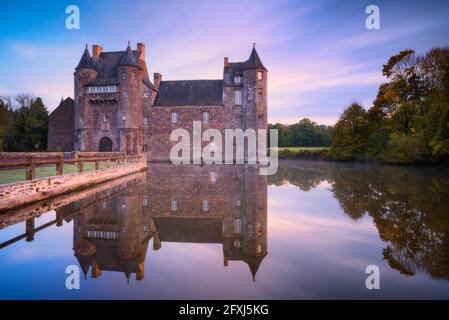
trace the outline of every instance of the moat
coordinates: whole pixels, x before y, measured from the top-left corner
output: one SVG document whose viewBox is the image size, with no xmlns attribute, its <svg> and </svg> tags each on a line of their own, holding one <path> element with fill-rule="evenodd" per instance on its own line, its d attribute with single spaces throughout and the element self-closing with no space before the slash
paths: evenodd
<svg viewBox="0 0 449 320">
<path fill-rule="evenodd" d="M 147 171 L 78 193 L 0 215 L 0 298 L 40 299 L 225 299 L 430 298 L 449 298 L 449 172 L 442 168 L 280 160 L 278 173 L 273 176 L 259 176 L 257 166 L 240 165 L 200 166 L 196 165 L 176 166 L 166 163 L 150 163 Z M 367 290 L 365 267 L 376 264 L 380 271 L 380 290 Z M 80 290 L 66 289 L 66 268 L 72 264 L 80 270 Z"/>
</svg>

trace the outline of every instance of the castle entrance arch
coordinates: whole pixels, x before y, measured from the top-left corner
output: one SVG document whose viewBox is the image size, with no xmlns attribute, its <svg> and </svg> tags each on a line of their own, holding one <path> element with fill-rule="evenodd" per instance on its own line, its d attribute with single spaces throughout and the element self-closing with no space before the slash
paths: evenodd
<svg viewBox="0 0 449 320">
<path fill-rule="evenodd" d="M 112 141 L 111 139 L 107 137 L 104 137 L 100 140 L 99 145 L 99 151 L 102 152 L 111 152 L 112 150 Z"/>
</svg>

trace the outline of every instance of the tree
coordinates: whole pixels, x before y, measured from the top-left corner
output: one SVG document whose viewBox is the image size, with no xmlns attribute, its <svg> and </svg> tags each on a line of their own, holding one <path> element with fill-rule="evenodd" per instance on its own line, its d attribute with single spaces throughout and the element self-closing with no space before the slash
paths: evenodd
<svg viewBox="0 0 449 320">
<path fill-rule="evenodd" d="M 345 160 L 360 158 L 368 151 L 369 147 L 370 126 L 368 120 L 368 112 L 358 103 L 354 102 L 344 110 L 333 130 L 331 155 L 335 158 Z"/>
<path fill-rule="evenodd" d="M 15 105 L 9 111 L 12 120 L 8 131 L 3 135 L 4 139 L 4 146 L 6 151 L 21 151 L 26 152 L 33 151 L 46 150 L 46 146 L 48 127 L 48 112 L 41 99 L 39 98 L 35 98 L 27 94 L 21 94 L 14 97 Z"/>
<path fill-rule="evenodd" d="M 5 149 L 5 136 L 6 134 L 10 129 L 12 121 L 12 117 L 9 102 L 5 99 L 0 97 L 0 151 L 4 151 Z"/>
</svg>

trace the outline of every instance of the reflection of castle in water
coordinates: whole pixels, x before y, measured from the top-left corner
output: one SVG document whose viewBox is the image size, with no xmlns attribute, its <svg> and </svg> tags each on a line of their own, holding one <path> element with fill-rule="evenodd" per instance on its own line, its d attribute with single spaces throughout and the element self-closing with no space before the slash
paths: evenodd
<svg viewBox="0 0 449 320">
<path fill-rule="evenodd" d="M 200 166 L 175 166 L 163 163 L 150 165 L 146 183 L 131 186 L 116 196 L 112 196 L 84 209 L 74 220 L 74 252 L 85 274 L 91 269 L 91 276 L 95 278 L 101 276 L 102 271 L 111 271 L 124 272 L 128 280 L 133 272 L 138 280 L 144 279 L 144 264 L 149 240 L 153 238 L 153 250 L 159 250 L 164 242 L 215 243 L 223 243 L 224 266 L 230 261 L 243 261 L 247 263 L 254 279 L 257 271 L 267 252 L 267 180 L 265 176 L 260 176 L 257 166 L 243 165 Z M 79 210 L 87 198 L 59 210 Z"/>
</svg>

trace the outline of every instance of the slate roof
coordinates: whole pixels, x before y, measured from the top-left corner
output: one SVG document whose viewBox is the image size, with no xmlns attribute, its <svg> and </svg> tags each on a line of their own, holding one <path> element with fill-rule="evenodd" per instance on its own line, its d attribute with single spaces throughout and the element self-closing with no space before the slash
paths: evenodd
<svg viewBox="0 0 449 320">
<path fill-rule="evenodd" d="M 72 112 L 73 114 L 74 105 L 74 101 L 72 98 L 68 97 L 65 99 L 61 99 L 60 103 L 49 115 L 49 117 L 51 117 L 60 112 L 66 113 L 68 112 Z"/>
<path fill-rule="evenodd" d="M 264 69 L 266 72 L 267 70 L 264 65 L 263 65 L 259 56 L 254 46 L 253 48 L 249 58 L 245 63 L 244 61 L 244 69 Z"/>
<path fill-rule="evenodd" d="M 98 75 L 94 82 L 90 85 L 114 85 L 120 83 L 118 67 L 122 64 L 125 57 L 129 54 L 128 51 L 116 51 L 114 52 L 105 52 L 101 53 L 95 67 L 98 73 Z M 138 61 L 140 56 L 140 52 L 136 50 L 131 50 L 134 57 L 134 61 Z M 129 56 L 126 60 L 130 59 Z M 144 70 L 147 68 L 143 68 Z"/>
<path fill-rule="evenodd" d="M 158 90 L 154 106 L 202 106 L 223 105 L 223 80 L 182 80 L 180 81 L 161 81 Z"/>
<path fill-rule="evenodd" d="M 80 60 L 76 68 L 77 70 L 79 69 L 86 68 L 91 69 L 95 69 L 93 61 L 88 50 L 87 45 Z"/>
<path fill-rule="evenodd" d="M 262 63 L 260 58 L 254 46 L 251 53 L 247 61 L 243 62 L 229 62 L 227 66 L 225 68 L 225 72 L 230 75 L 232 80 L 234 76 L 241 76 L 243 75 L 243 71 L 249 69 L 262 69 L 266 71 L 268 70 L 265 67 Z M 231 85 L 233 83 L 231 79 Z"/>
<path fill-rule="evenodd" d="M 124 65 L 137 67 L 143 70 L 142 75 L 142 81 L 151 90 L 157 91 L 153 84 L 148 77 L 148 73 L 145 61 L 141 59 L 141 52 L 137 50 L 132 50 L 129 44 L 125 51 L 120 51 L 102 52 L 95 64 L 91 57 L 87 48 L 85 49 L 82 57 L 76 69 L 87 68 L 95 69 L 98 74 L 95 80 L 88 85 L 95 85 L 99 86 L 108 85 L 116 85 L 120 83 L 119 66 L 124 66 Z"/>
<path fill-rule="evenodd" d="M 139 57 L 136 58 L 130 46 L 131 45 L 128 45 L 126 50 L 123 55 L 122 53 L 122 58 L 120 64 L 120 66 L 132 66 L 140 68 L 140 67 L 137 61 L 139 60 Z"/>
<path fill-rule="evenodd" d="M 222 243 L 222 219 L 216 218 L 201 219 L 195 218 L 158 217 L 153 217 L 154 221 L 157 227 L 160 241 L 165 242 L 181 242 L 204 243 Z"/>
</svg>

